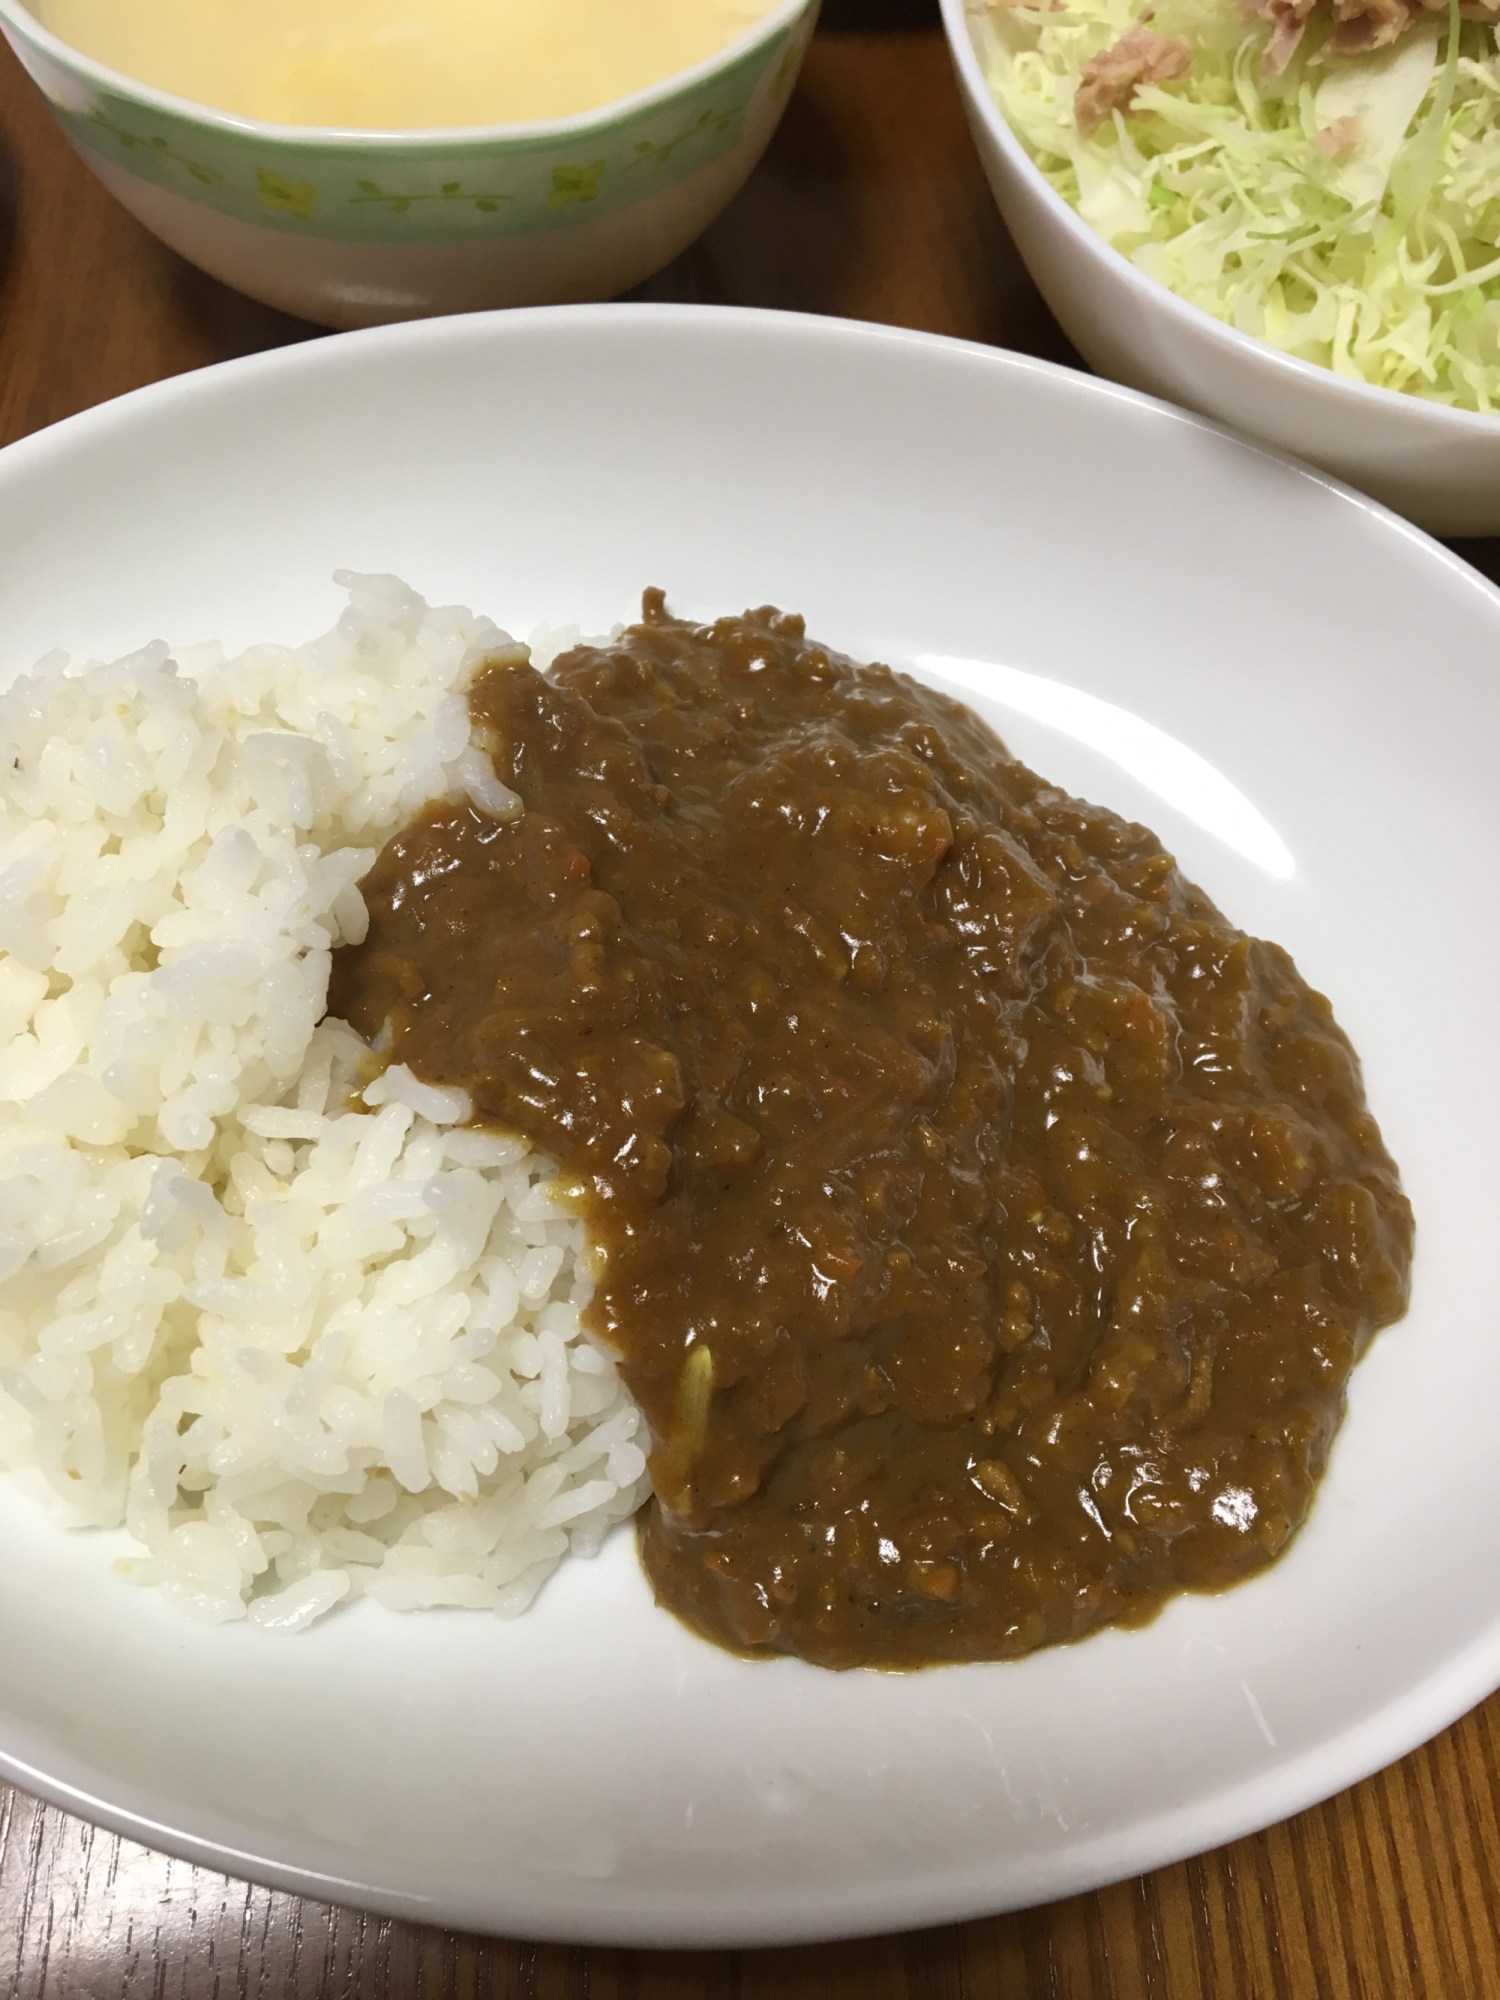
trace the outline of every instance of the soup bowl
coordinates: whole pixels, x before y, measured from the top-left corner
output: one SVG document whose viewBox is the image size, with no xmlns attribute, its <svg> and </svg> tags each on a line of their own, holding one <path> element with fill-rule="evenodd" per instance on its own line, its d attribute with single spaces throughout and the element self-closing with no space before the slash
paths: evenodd
<svg viewBox="0 0 1500 2000">
<path fill-rule="evenodd" d="M 598 109 L 560 119 L 447 130 L 365 131 L 274 124 L 224 113 L 134 81 L 78 52 L 51 33 L 17 0 L 0 0 L 0 27 L 74 148 L 123 205 L 171 248 L 219 280 L 287 312 L 340 328 L 499 306 L 605 300 L 640 282 L 687 247 L 737 192 L 767 144 L 790 94 L 816 19 L 818 0 L 783 0 L 735 42 L 684 72 Z"/>
<path fill-rule="evenodd" d="M 991 190 L 1018 248 L 1049 306 L 1080 353 L 1099 373 L 1193 409 L 1314 463 L 1440 535 L 1500 534 L 1500 417 L 1465 411 L 1342 376 L 1246 335 L 1172 293 L 1096 234 L 1044 177 L 1001 112 L 987 84 L 981 52 L 986 24 L 959 0 L 941 0 L 944 24 L 967 116 Z"/>
</svg>

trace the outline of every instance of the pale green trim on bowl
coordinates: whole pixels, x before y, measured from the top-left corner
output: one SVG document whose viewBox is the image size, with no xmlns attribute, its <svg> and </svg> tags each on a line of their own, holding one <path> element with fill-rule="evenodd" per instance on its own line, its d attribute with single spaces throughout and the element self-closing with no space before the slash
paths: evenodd
<svg viewBox="0 0 1500 2000">
<path fill-rule="evenodd" d="M 760 88 L 775 89 L 779 71 L 793 68 L 797 50 L 789 30 L 668 103 L 637 115 L 614 119 L 582 139 L 510 139 L 475 144 L 459 138 L 405 149 L 395 158 L 382 147 L 329 149 L 288 139 L 270 149 L 257 137 L 216 131 L 102 91 L 84 110 L 53 104 L 55 116 L 75 144 L 148 181 L 239 219 L 273 227 L 357 239 L 432 239 L 531 233 L 567 227 L 582 216 L 608 213 L 692 175 L 737 144 L 746 108 Z"/>
</svg>

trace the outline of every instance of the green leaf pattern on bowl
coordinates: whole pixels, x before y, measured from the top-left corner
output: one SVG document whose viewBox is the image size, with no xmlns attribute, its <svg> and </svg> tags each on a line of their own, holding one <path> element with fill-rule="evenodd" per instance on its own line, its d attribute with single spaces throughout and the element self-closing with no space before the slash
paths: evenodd
<svg viewBox="0 0 1500 2000">
<path fill-rule="evenodd" d="M 547 198 L 549 206 L 555 208 L 591 202 L 597 199 L 600 181 L 609 162 L 600 158 L 584 166 L 565 165 L 553 168 L 551 188 Z"/>
<path fill-rule="evenodd" d="M 451 202 L 472 203 L 478 212 L 488 214 L 496 212 L 500 204 L 515 199 L 512 195 L 503 191 L 466 189 L 460 180 L 445 182 L 436 190 L 402 191 L 383 189 L 374 181 L 360 180 L 355 183 L 358 192 L 349 198 L 351 207 L 369 203 L 386 205 L 392 215 L 404 215 L 416 204 L 430 202 Z"/>
<path fill-rule="evenodd" d="M 219 172 L 177 151 L 168 138 L 159 133 L 148 136 L 137 135 L 113 123 L 102 108 L 95 108 L 90 115 L 92 122 L 110 134 L 127 153 L 143 147 L 160 161 L 169 161 L 182 167 L 195 181 L 204 186 L 212 186 L 224 178 Z M 161 179 L 161 175 L 146 174 L 147 178 Z"/>
<path fill-rule="evenodd" d="M 258 199 L 261 207 L 274 215 L 282 215 L 309 221 L 313 219 L 319 191 L 314 184 L 289 180 L 269 169 L 257 168 Z"/>
<path fill-rule="evenodd" d="M 770 100 L 789 84 L 811 22 L 809 13 L 772 41 L 752 48 L 729 68 L 651 107 L 600 116 L 582 135 L 495 138 L 457 132 L 400 148 L 361 145 L 357 137 L 335 143 L 200 122 L 165 108 L 151 108 L 106 88 L 50 95 L 53 114 L 77 146 L 141 178 L 244 221 L 305 234 L 351 239 L 447 239 L 565 229 L 593 215 L 630 204 L 699 172 L 735 144 L 753 99 Z"/>
<path fill-rule="evenodd" d="M 701 112 L 696 120 L 682 128 L 675 136 L 659 145 L 647 139 L 636 140 L 634 148 L 635 157 L 627 163 L 624 171 L 628 172 L 643 165 L 664 166 L 678 148 L 707 131 L 717 133 L 728 131 L 734 122 L 734 114 L 717 113 L 710 109 Z"/>
</svg>

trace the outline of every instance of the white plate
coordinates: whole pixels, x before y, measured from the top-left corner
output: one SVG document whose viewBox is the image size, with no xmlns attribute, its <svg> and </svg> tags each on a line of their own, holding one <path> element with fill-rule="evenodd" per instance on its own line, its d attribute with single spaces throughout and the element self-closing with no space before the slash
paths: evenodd
<svg viewBox="0 0 1500 2000">
<path fill-rule="evenodd" d="M 1077 1891 L 1214 1844 L 1292 1812 L 1410 1749 L 1500 1682 L 1500 1369 L 1490 1245 L 1498 1211 L 1496 1063 L 1500 595 L 1435 546 L 1368 503 L 1176 412 L 1070 373 L 993 351 L 827 321 L 631 306 L 444 321 L 331 340 L 178 379 L 76 419 L 0 454 L 0 662 L 8 672 L 55 646 L 113 654 L 151 638 L 306 636 L 334 615 L 334 567 L 395 568 L 432 598 L 470 600 L 521 632 L 540 620 L 608 628 L 655 582 L 689 615 L 779 602 L 832 644 L 958 681 L 1048 775 L 1151 823 L 1238 922 L 1285 942 L 1349 1027 L 1420 1222 L 1414 1306 L 1358 1369 L 1330 1473 L 1306 1531 L 1272 1572 L 1223 1598 L 1179 1600 L 1153 1626 L 1011 1663 L 892 1677 L 736 1661 L 695 1640 L 649 1603 L 628 1536 L 553 1581 L 533 1614 L 511 1626 L 466 1613 L 396 1618 L 364 1603 L 296 1640 L 195 1624 L 112 1575 L 113 1537 L 71 1537 L 8 1491 L 0 1504 L 0 1768 L 21 1785 L 151 1844 L 288 1888 L 439 1922 L 545 1938 L 661 1945 L 787 1941 L 942 1922 Z"/>
</svg>

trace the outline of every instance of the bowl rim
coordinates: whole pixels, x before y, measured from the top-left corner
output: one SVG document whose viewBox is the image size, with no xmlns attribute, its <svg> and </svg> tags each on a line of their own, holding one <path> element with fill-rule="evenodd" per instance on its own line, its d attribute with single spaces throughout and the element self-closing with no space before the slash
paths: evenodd
<svg viewBox="0 0 1500 2000">
<path fill-rule="evenodd" d="M 282 124 L 232 113 L 139 81 L 83 53 L 56 35 L 19 0 L 0 0 L 0 30 L 11 40 L 19 38 L 96 88 L 135 100 L 147 108 L 215 131 L 224 137 L 291 149 L 321 148 L 348 152 L 375 150 L 399 153 L 565 140 L 595 135 L 667 105 L 790 27 L 809 11 L 815 15 L 822 0 L 776 0 L 769 11 L 723 48 L 660 81 L 586 111 L 554 119 L 470 125 L 404 128 Z"/>
<path fill-rule="evenodd" d="M 982 117 L 1010 166 L 1040 199 L 1054 221 L 1084 252 L 1111 263 L 1117 276 L 1141 302 L 1179 320 L 1187 331 L 1206 331 L 1251 364 L 1281 375 L 1284 380 L 1318 388 L 1370 416 L 1400 408 L 1420 422 L 1429 420 L 1456 433 L 1493 437 L 1500 432 L 1500 411 L 1488 413 L 1465 409 L 1349 376 L 1287 352 L 1235 328 L 1139 270 L 1128 257 L 1096 233 L 1045 177 L 1010 124 L 988 85 L 968 23 L 969 0 L 939 0 L 951 58 L 971 107 Z M 9 0 L 0 0 L 1 12 Z"/>
</svg>

